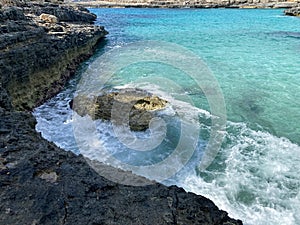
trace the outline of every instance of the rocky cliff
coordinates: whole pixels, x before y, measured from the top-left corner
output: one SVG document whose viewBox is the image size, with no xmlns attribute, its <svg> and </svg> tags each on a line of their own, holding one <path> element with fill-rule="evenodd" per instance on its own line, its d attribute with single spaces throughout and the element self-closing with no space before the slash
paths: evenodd
<svg viewBox="0 0 300 225">
<path fill-rule="evenodd" d="M 18 110 L 30 110 L 41 103 L 48 98 L 60 91 L 66 81 L 75 71 L 76 65 L 91 55 L 96 44 L 107 33 L 103 27 L 98 27 L 91 24 L 96 19 L 95 15 L 88 13 L 85 9 L 81 8 L 74 10 L 73 8 L 50 4 L 27 3 L 20 7 L 3 7 L 0 13 L 0 20 L 1 24 L 0 31 L 0 83 L 10 94 L 13 107 Z"/>
<path fill-rule="evenodd" d="M 150 185 L 138 187 L 128 186 L 114 183 L 97 174 L 87 163 L 83 157 L 61 149 L 41 137 L 35 130 L 36 119 L 27 111 L 44 101 L 62 88 L 66 80 L 71 76 L 79 62 L 91 55 L 96 44 L 106 33 L 104 29 L 91 24 L 95 17 L 85 10 L 50 4 L 43 5 L 28 4 L 15 7 L 1 7 L 0 12 L 0 79 L 1 83 L 0 88 L 0 224 L 8 225 L 13 224 L 49 225 L 58 224 L 117 224 L 216 224 L 242 224 L 242 222 L 229 218 L 226 212 L 219 210 L 212 201 L 204 197 L 189 193 L 175 186 L 167 187 L 154 182 Z M 99 163 L 99 167 L 115 176 L 132 176 L 136 179 L 144 179 Z"/>
<path fill-rule="evenodd" d="M 296 6 L 300 1 L 300 0 L 73 0 L 74 3 L 79 4 L 84 6 L 97 7 L 138 7 L 145 8 L 143 7 L 156 8 L 216 8 L 220 7 L 233 8 L 290 8 Z"/>
</svg>

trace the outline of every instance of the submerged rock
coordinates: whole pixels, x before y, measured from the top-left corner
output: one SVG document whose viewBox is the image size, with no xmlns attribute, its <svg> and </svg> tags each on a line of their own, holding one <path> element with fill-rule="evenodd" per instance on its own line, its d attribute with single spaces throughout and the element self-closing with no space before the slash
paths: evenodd
<svg viewBox="0 0 300 225">
<path fill-rule="evenodd" d="M 117 92 L 115 91 L 103 94 L 99 96 L 90 96 L 90 97 L 79 95 L 70 103 L 72 109 L 76 111 L 80 116 L 89 115 L 92 119 L 97 120 L 95 119 L 113 120 L 114 123 L 118 125 L 129 125 L 130 129 L 134 131 L 143 131 L 149 128 L 150 120 L 155 117 L 157 111 L 165 108 L 168 102 L 156 96 L 139 89 L 124 89 Z"/>
</svg>

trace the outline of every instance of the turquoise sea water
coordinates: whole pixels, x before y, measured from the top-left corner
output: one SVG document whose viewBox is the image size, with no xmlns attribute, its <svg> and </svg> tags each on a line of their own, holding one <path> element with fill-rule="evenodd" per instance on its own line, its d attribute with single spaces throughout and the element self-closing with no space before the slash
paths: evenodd
<svg viewBox="0 0 300 225">
<path fill-rule="evenodd" d="M 140 87 L 156 93 L 171 101 L 184 116 L 182 118 L 166 117 L 168 132 L 162 144 L 149 153 L 132 152 L 116 139 L 111 123 L 96 121 L 100 142 L 119 160 L 136 165 L 148 165 L 166 157 L 176 147 L 180 135 L 187 137 L 191 134 L 180 134 L 180 122 L 195 119 L 194 115 L 190 117 L 185 115 L 195 114 L 199 121 L 190 123 L 201 128 L 196 150 L 188 164 L 178 173 L 163 182 L 167 184 L 177 184 L 189 191 L 209 197 L 221 208 L 229 212 L 230 216 L 242 219 L 245 224 L 300 224 L 300 107 L 300 19 L 284 16 L 282 10 L 192 9 L 90 9 L 98 16 L 97 23 L 105 26 L 110 33 L 94 58 L 84 64 L 75 79 L 71 81 L 67 89 L 42 106 L 36 109 L 34 113 L 38 120 L 37 130 L 42 132 L 45 137 L 66 149 L 78 153 L 81 144 L 87 145 L 88 138 L 79 143 L 74 140 L 73 114 L 67 103 L 72 97 L 81 74 L 85 75 L 89 65 L 110 50 L 122 49 L 126 44 L 138 41 L 163 41 L 178 45 L 197 55 L 207 66 L 220 85 L 225 100 L 227 119 L 225 137 L 219 152 L 212 164 L 204 171 L 200 171 L 198 167 L 211 130 L 207 114 L 211 113 L 206 97 L 195 81 L 177 68 L 157 62 L 142 62 L 130 65 L 116 72 L 105 85 L 122 87 L 127 86 Z M 174 81 L 180 89 L 169 89 L 162 84 L 154 86 L 149 80 L 160 77 Z M 88 157 L 106 162 L 95 154 L 95 146 L 86 151 Z M 148 79 L 142 86 L 134 82 L 142 78 Z M 194 105 L 187 104 L 182 96 L 190 97 Z M 136 133 L 139 138 L 147 138 L 149 134 Z M 144 175 L 143 171 L 135 171 Z M 164 114 L 173 114 L 169 111 Z"/>
</svg>

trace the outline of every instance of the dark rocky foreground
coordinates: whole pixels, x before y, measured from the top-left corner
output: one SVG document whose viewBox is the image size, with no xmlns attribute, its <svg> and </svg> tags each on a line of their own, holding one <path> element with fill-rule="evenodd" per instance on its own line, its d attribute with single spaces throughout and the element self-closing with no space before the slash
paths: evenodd
<svg viewBox="0 0 300 225">
<path fill-rule="evenodd" d="M 184 225 L 191 224 L 227 224 L 243 224 L 239 221 L 236 221 L 228 217 L 227 213 L 218 209 L 211 200 L 187 192 L 175 186 L 167 187 L 159 184 L 137 187 L 121 185 L 110 181 L 100 176 L 92 169 L 88 165 L 84 158 L 58 148 L 54 144 L 47 141 L 35 132 L 35 120 L 30 113 L 5 111 L 1 108 L 0 133 L 0 221 L 0 225 L 21 224 L 71 224 L 118 224 L 180 224 Z M 114 175 L 119 171 L 108 167 Z"/>
<path fill-rule="evenodd" d="M 36 120 L 28 110 L 43 102 L 62 88 L 65 82 L 73 73 L 78 63 L 90 56 L 96 44 L 106 33 L 103 28 L 95 27 L 91 24 L 94 16 L 81 9 L 72 9 L 67 7 L 52 5 L 27 5 L 19 7 L 2 7 L 0 11 L 0 73 L 1 77 L 0 94 L 0 225 L 21 224 L 31 225 L 42 224 L 117 224 L 215 224 L 242 224 L 242 222 L 229 218 L 226 212 L 220 210 L 208 199 L 185 191 L 175 186 L 167 187 L 153 182 L 151 185 L 138 187 L 121 185 L 110 181 L 99 175 L 89 166 L 84 158 L 63 150 L 44 139 L 35 130 Z M 111 175 L 135 176 L 101 164 L 106 171 L 111 171 Z M 49 14 L 40 18 L 39 13 Z"/>
</svg>

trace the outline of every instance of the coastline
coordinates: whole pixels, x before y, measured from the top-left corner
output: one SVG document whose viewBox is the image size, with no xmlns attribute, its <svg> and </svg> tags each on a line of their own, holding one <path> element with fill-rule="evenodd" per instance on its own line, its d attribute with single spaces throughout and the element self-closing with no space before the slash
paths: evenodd
<svg viewBox="0 0 300 225">
<path fill-rule="evenodd" d="M 199 1 L 189 0 L 191 1 L 183 0 L 156 1 L 150 0 L 138 0 L 134 1 L 128 0 L 119 1 L 111 0 L 97 0 L 93 1 L 74 1 L 68 4 L 75 5 L 79 5 L 84 7 L 97 8 L 176 8 L 201 8 L 205 9 L 212 8 L 227 8 L 250 9 L 255 9 L 259 8 L 263 9 L 274 8 L 291 8 L 296 7 L 300 3 L 296 0 L 286 1 L 278 1 L 268 0 L 264 1 L 258 0 L 250 0 L 246 1 L 240 0 L 222 0 L 224 1 L 217 0 L 203 1 Z"/>
<path fill-rule="evenodd" d="M 206 198 L 192 193 L 187 193 L 182 189 L 174 186 L 168 187 L 154 182 L 152 185 L 138 187 L 121 185 L 107 180 L 92 170 L 84 158 L 59 148 L 41 137 L 35 130 L 36 121 L 30 111 L 60 91 L 66 82 L 74 73 L 77 66 L 84 60 L 91 56 L 97 44 L 107 34 L 103 27 L 95 27 L 92 23 L 95 17 L 82 8 L 70 8 L 63 5 L 49 4 L 35 4 L 13 7 L 1 7 L 0 21 L 6 25 L 2 27 L 1 59 L 0 112 L 0 192 L 0 222 L 6 224 L 80 224 L 227 224 L 243 224 L 240 220 L 231 219 L 226 212 L 218 209 L 213 202 Z M 128 172 L 120 171 L 100 163 L 99 166 L 115 176 L 133 176 L 133 179 L 143 179 Z M 43 18 L 39 17 L 41 13 L 48 14 Z"/>
<path fill-rule="evenodd" d="M 38 3 L 27 3 L 21 6 L 23 7 L 13 6 L 7 8 L 3 7 L 1 14 L 1 22 L 3 25 L 1 28 L 1 37 L 2 37 L 0 58 L 1 62 L 0 72 L 2 76 L 0 81 L 2 85 L 8 92 L 11 97 L 12 106 L 16 110 L 31 110 L 56 94 L 62 89 L 65 83 L 75 72 L 77 65 L 92 55 L 97 43 L 107 34 L 103 27 L 98 27 L 92 24 L 96 16 L 88 13 L 85 9 L 68 7 L 49 3 L 42 5 Z M 55 20 L 51 22 L 51 18 Z"/>
</svg>

